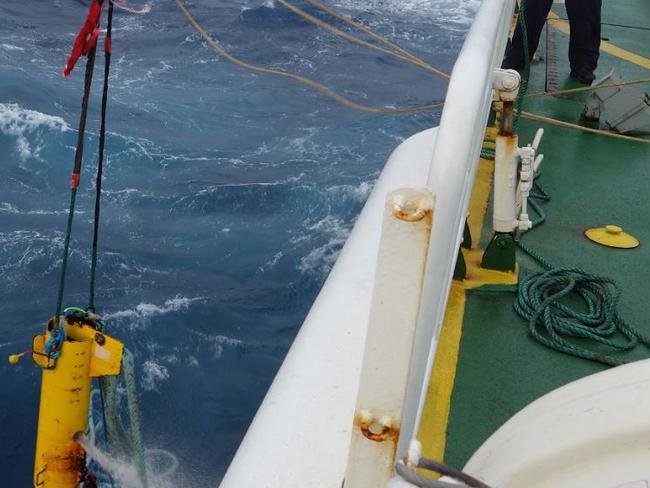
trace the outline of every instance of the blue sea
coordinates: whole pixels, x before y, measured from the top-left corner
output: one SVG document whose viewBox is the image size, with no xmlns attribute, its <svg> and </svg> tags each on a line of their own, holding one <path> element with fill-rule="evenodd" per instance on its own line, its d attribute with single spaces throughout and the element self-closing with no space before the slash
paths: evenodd
<svg viewBox="0 0 650 488">
<path fill-rule="evenodd" d="M 392 149 L 409 135 L 438 124 L 439 112 L 386 116 L 356 112 L 294 82 L 248 72 L 220 58 L 199 38 L 172 1 L 154 0 L 147 15 L 115 11 L 96 305 L 110 333 L 125 342 L 135 355 L 145 443 L 148 448 L 169 450 L 179 459 L 179 468 L 168 480 L 171 486 L 215 487 L 226 469 Z M 0 331 L 0 469 L 3 487 L 30 487 L 41 371 L 28 358 L 11 367 L 5 356 L 30 348 L 32 336 L 41 332 L 55 309 L 69 196 L 69 187 L 81 100 L 85 57 L 67 80 L 61 73 L 73 40 L 86 15 L 87 2 L 76 0 L 5 0 L 0 3 Z M 447 83 L 427 72 L 357 46 L 317 28 L 270 0 L 191 0 L 187 5 L 209 32 L 234 54 L 249 62 L 296 73 L 319 81 L 354 100 L 372 106 L 403 107 L 442 101 Z M 450 71 L 480 0 L 325 0 L 328 4 L 355 18 L 443 70 Z M 98 53 L 64 305 L 87 306 L 103 55 Z M 308 5 L 296 2 L 312 14 L 346 28 Z"/>
</svg>

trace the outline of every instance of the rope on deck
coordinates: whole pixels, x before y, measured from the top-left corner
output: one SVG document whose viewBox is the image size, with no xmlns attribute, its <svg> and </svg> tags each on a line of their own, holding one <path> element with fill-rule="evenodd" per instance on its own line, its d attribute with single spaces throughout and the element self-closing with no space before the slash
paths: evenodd
<svg viewBox="0 0 650 488">
<path fill-rule="evenodd" d="M 650 338 L 629 325 L 620 315 L 618 308 L 621 290 L 613 279 L 589 273 L 577 268 L 556 267 L 547 259 L 519 240 L 517 244 L 520 249 L 538 263 L 544 270 L 527 276 L 518 284 L 514 311 L 528 322 L 530 334 L 535 340 L 548 347 L 567 354 L 612 366 L 626 364 L 624 360 L 613 357 L 607 353 L 631 350 L 640 342 L 650 347 Z M 530 207 L 540 216 L 533 222 L 533 229 L 545 222 L 546 216 L 542 208 L 535 200 L 550 200 L 548 195 L 538 184 L 529 198 Z M 569 300 L 582 302 L 582 312 L 569 305 Z M 582 339 L 596 343 L 594 349 L 579 344 Z M 623 335 L 623 340 L 614 338 Z"/>
</svg>

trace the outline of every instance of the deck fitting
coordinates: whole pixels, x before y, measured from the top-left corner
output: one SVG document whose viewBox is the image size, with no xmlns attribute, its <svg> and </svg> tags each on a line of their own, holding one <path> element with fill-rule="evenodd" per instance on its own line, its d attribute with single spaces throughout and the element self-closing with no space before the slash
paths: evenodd
<svg viewBox="0 0 650 488">
<path fill-rule="evenodd" d="M 640 245 L 640 241 L 633 236 L 623 231 L 621 227 L 614 225 L 607 225 L 603 227 L 592 228 L 585 230 L 584 235 L 590 240 L 604 246 L 622 249 L 634 249 Z"/>
</svg>

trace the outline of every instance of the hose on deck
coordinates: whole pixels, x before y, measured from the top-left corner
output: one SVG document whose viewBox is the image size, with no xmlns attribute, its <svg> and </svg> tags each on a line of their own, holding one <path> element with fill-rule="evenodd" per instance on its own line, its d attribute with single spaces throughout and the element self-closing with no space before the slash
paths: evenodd
<svg viewBox="0 0 650 488">
<path fill-rule="evenodd" d="M 487 484 L 449 465 L 440 462 L 425 458 L 420 458 L 417 468 L 439 474 L 445 476 L 461 483 L 461 484 L 444 481 L 423 476 L 418 473 L 412 468 L 406 465 L 403 460 L 399 460 L 395 466 L 395 472 L 406 481 L 421 488 L 456 488 L 460 487 L 479 488 L 490 488 Z"/>
</svg>

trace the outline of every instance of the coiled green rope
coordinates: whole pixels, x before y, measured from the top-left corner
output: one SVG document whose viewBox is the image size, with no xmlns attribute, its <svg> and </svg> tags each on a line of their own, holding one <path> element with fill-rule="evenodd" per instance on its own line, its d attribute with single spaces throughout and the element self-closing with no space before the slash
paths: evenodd
<svg viewBox="0 0 650 488">
<path fill-rule="evenodd" d="M 517 298 L 514 304 L 514 311 L 528 322 L 530 335 L 536 340 L 546 346 L 564 353 L 612 366 L 623 364 L 627 361 L 612 357 L 607 353 L 626 351 L 633 349 L 640 342 L 650 347 L 650 338 L 636 330 L 621 318 L 618 309 L 621 292 L 614 280 L 589 273 L 576 268 L 554 267 L 552 263 L 523 243 L 520 238 L 517 244 L 519 248 L 543 267 L 544 271 L 531 274 L 521 280 L 517 289 Z M 540 215 L 533 223 L 533 228 L 545 222 L 546 217 L 541 207 L 534 199 L 548 200 L 550 196 L 537 184 L 536 191 L 530 194 L 529 205 Z M 577 298 L 582 302 L 584 311 L 578 311 L 565 302 Z M 596 342 L 596 348 L 590 348 L 580 345 L 582 339 Z M 574 341 L 566 340 L 573 337 Z"/>
</svg>

